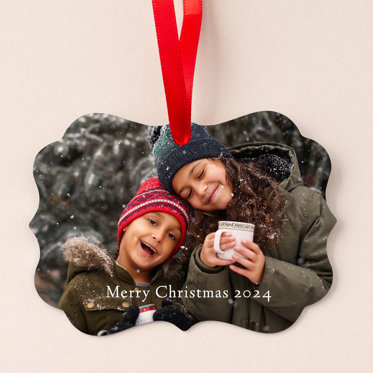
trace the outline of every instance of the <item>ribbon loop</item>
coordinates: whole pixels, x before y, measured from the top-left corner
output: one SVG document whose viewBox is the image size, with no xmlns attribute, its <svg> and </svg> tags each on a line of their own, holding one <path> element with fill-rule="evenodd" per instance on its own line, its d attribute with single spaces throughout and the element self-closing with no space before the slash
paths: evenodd
<svg viewBox="0 0 373 373">
<path fill-rule="evenodd" d="M 194 71 L 199 39 L 202 16 L 202 0 L 183 0 L 183 22 L 180 40 L 178 34 L 173 0 L 152 0 L 161 66 L 166 98 L 170 128 L 175 142 L 180 145 L 188 143 L 190 139 L 191 111 Z"/>
</svg>

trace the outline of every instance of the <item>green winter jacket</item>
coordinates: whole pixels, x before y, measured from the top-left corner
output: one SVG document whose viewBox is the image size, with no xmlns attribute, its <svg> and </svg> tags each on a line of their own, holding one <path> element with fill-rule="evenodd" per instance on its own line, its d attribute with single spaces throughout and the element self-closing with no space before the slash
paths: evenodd
<svg viewBox="0 0 373 373">
<path fill-rule="evenodd" d="M 75 246 L 67 252 L 65 250 L 65 257 L 70 261 L 67 278 L 67 286 L 61 297 L 58 307 L 64 311 L 69 319 L 76 328 L 88 334 L 96 335 L 99 331 L 111 329 L 120 319 L 122 314 L 133 304 L 139 307 L 154 304 L 157 309 L 161 308 L 161 302 L 168 296 L 177 307 L 184 308 L 177 292 L 180 288 L 177 283 L 172 283 L 164 278 L 162 268 L 157 270 L 150 284 L 142 286 L 137 285 L 125 269 L 116 263 L 112 255 L 92 244 L 87 245 L 87 240 L 83 237 L 75 238 L 76 242 Z"/>
<path fill-rule="evenodd" d="M 213 290 L 215 297 L 183 298 L 183 302 L 189 311 L 198 321 L 215 320 L 226 322 L 260 332 L 277 332 L 286 329 L 296 321 L 305 307 L 320 300 L 328 291 L 332 282 L 332 269 L 326 253 L 326 240 L 336 221 L 320 194 L 303 185 L 295 153 L 292 148 L 281 144 L 250 144 L 237 146 L 229 150 L 236 159 L 254 157 L 258 154 L 275 154 L 291 161 L 290 175 L 279 184 L 285 191 L 287 203 L 286 211 L 287 219 L 283 237 L 271 251 L 271 256 L 266 255 L 264 273 L 260 285 L 255 285 L 246 278 L 232 271 L 227 267 L 207 267 L 200 260 L 201 245 L 193 252 L 184 289 L 191 293 L 195 292 L 199 289 Z"/>
</svg>

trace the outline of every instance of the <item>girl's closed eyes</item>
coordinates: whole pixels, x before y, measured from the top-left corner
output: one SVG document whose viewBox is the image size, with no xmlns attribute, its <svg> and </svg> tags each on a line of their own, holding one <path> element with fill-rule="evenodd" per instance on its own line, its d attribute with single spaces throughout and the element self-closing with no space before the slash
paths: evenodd
<svg viewBox="0 0 373 373">
<path fill-rule="evenodd" d="M 208 159 L 199 160 L 192 162 L 184 166 L 177 171 L 172 182 L 172 186 L 178 195 L 188 201 L 194 208 L 204 211 L 211 211 L 224 210 L 232 198 L 232 190 L 231 183 L 227 180 L 225 167 L 222 161 L 217 159 L 206 158 Z"/>
</svg>

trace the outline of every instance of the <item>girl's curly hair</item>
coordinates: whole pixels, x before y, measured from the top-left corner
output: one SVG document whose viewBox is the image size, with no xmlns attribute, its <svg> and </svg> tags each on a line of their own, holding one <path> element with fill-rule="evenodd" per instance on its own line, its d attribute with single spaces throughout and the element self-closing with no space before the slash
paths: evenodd
<svg viewBox="0 0 373 373">
<path fill-rule="evenodd" d="M 239 162 L 232 158 L 222 157 L 217 159 L 222 161 L 226 169 L 226 179 L 232 186 L 233 197 L 224 211 L 207 212 L 195 209 L 191 209 L 191 225 L 189 229 L 186 245 L 189 247 L 203 242 L 207 234 L 218 230 L 218 221 L 223 220 L 247 222 L 251 223 L 255 225 L 254 240 L 260 247 L 264 251 L 269 252 L 281 237 L 285 218 L 285 198 L 284 191 L 280 189 L 278 182 L 273 178 L 267 175 L 251 162 Z"/>
</svg>

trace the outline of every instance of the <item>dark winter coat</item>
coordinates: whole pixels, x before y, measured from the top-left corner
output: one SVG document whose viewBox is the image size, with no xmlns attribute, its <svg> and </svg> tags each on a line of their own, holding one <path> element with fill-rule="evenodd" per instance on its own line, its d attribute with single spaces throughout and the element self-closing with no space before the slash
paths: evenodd
<svg viewBox="0 0 373 373">
<path fill-rule="evenodd" d="M 193 316 L 198 320 L 219 320 L 257 331 L 266 332 L 277 332 L 286 329 L 296 321 L 305 307 L 320 300 L 328 291 L 332 282 L 332 269 L 326 253 L 326 240 L 336 221 L 320 194 L 303 185 L 294 150 L 288 146 L 276 144 L 247 144 L 231 148 L 232 155 L 238 159 L 248 158 L 253 159 L 260 154 L 274 154 L 284 159 L 283 165 L 290 161 L 290 175 L 279 184 L 285 192 L 287 204 L 286 211 L 287 219 L 283 237 L 265 258 L 265 268 L 261 283 L 256 286 L 246 278 L 232 271 L 227 267 L 207 267 L 200 260 L 201 245 L 196 249 L 192 255 L 185 287 L 188 291 L 202 289 L 227 291 L 229 297 L 199 298 L 184 298 L 183 302 Z"/>
<path fill-rule="evenodd" d="M 74 242 L 66 247 L 65 254 L 66 259 L 70 261 L 67 278 L 67 286 L 60 300 L 58 307 L 64 311 L 74 326 L 85 333 L 96 335 L 100 331 L 110 329 L 120 320 L 121 316 L 131 305 L 142 306 L 153 304 L 160 310 L 162 301 L 169 292 L 169 286 L 176 291 L 180 289 L 177 283 L 172 283 L 164 278 L 162 269 L 157 270 L 150 284 L 144 286 L 136 285 L 133 279 L 125 269 L 115 262 L 113 256 L 106 251 L 90 243 L 84 237 L 74 238 Z M 173 292 L 169 298 L 178 308 L 183 308 L 179 297 L 173 298 Z M 145 299 L 145 292 L 149 292 Z M 115 291 L 118 285 L 118 292 Z"/>
</svg>

